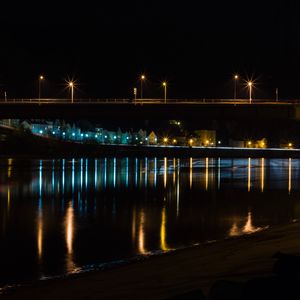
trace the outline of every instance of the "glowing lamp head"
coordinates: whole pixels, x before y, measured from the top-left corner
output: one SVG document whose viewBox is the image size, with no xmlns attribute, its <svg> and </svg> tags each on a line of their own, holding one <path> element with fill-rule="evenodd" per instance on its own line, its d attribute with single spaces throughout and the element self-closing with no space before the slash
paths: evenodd
<svg viewBox="0 0 300 300">
<path fill-rule="evenodd" d="M 165 143 L 168 142 L 168 138 L 164 138 L 163 140 Z"/>
<path fill-rule="evenodd" d="M 161 84 L 165 87 L 168 85 L 166 84 L 168 83 L 164 82 Z"/>
<path fill-rule="evenodd" d="M 44 76 L 40 75 L 42 76 L 39 76 L 39 79 L 42 80 L 44 79 Z"/>
<path fill-rule="evenodd" d="M 75 85 L 74 84 L 73 82 L 69 82 L 68 86 L 69 84 L 69 88 L 70 86 L 71 88 Z"/>
<path fill-rule="evenodd" d="M 146 79 L 145 75 L 141 75 L 141 80 L 145 80 Z"/>
<path fill-rule="evenodd" d="M 249 87 L 252 87 L 253 86 L 253 82 L 249 81 L 248 84 Z"/>
<path fill-rule="evenodd" d="M 291 147 L 294 145 L 291 143 L 289 143 L 288 146 Z"/>
<path fill-rule="evenodd" d="M 240 76 L 236 75 L 235 74 L 234 79 L 238 80 L 236 79 L 239 79 L 239 77 Z"/>
<path fill-rule="evenodd" d="M 248 141 L 248 142 L 249 147 L 252 143 L 251 141 Z"/>
</svg>

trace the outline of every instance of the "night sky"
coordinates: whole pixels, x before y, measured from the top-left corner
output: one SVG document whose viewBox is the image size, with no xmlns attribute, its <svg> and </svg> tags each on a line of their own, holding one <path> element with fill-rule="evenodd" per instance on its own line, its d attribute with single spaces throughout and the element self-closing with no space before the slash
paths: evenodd
<svg viewBox="0 0 300 300">
<path fill-rule="evenodd" d="M 67 77 L 76 79 L 79 84 L 76 97 L 121 98 L 132 98 L 132 88 L 138 85 L 139 74 L 145 73 L 148 79 L 144 93 L 145 97 L 158 97 L 163 95 L 160 84 L 163 79 L 168 81 L 168 95 L 172 98 L 228 98 L 233 96 L 233 87 L 232 76 L 237 72 L 244 78 L 253 78 L 257 83 L 254 96 L 258 98 L 275 98 L 275 87 L 279 88 L 280 98 L 300 98 L 300 3 L 295 0 L 273 1 L 196 1 L 192 0 L 182 1 L 157 0 L 117 1 L 95 1 L 65 2 L 41 1 L 37 3 L 28 2 L 1 4 L 0 38 L 0 96 L 3 97 L 3 90 L 7 91 L 9 97 L 37 97 L 37 77 L 42 73 L 47 79 L 43 87 L 43 97 L 66 97 L 68 93 L 64 90 L 64 81 Z M 246 92 L 241 85 L 239 97 L 246 97 Z"/>
</svg>

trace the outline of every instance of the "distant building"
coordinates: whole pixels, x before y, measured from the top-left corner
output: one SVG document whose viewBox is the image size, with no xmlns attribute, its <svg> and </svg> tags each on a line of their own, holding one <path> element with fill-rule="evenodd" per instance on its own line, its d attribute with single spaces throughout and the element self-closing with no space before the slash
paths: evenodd
<svg viewBox="0 0 300 300">
<path fill-rule="evenodd" d="M 15 127 L 15 128 L 19 127 L 20 123 L 19 119 L 1 119 L 0 121 L 0 125 L 3 125 L 9 127 Z"/>
<path fill-rule="evenodd" d="M 101 128 L 97 128 L 93 131 L 83 131 L 73 123 L 72 126 L 64 121 L 56 120 L 54 122 L 50 122 L 41 120 L 37 120 L 32 122 L 24 121 L 18 126 L 24 129 L 29 131 L 33 134 L 51 137 L 53 138 L 72 141 L 82 142 L 90 142 L 102 144 L 120 144 L 124 145 L 131 144 L 157 144 L 157 135 L 152 131 L 148 138 L 147 132 L 141 129 L 137 132 L 123 132 L 119 127 L 117 131 L 111 131 Z M 0 124 L 10 124 L 7 120 L 3 120 Z"/>
<path fill-rule="evenodd" d="M 267 148 L 267 140 L 268 139 L 264 138 L 260 140 L 234 140 L 230 139 L 229 142 L 229 146 L 233 147 L 246 148 Z"/>
<path fill-rule="evenodd" d="M 267 140 L 268 139 L 264 138 L 260 140 L 249 140 L 244 142 L 244 147 L 249 148 L 267 148 Z"/>
<path fill-rule="evenodd" d="M 293 149 L 295 147 L 293 143 L 291 141 L 281 140 L 280 143 L 280 148 L 291 149 Z"/>
<path fill-rule="evenodd" d="M 229 142 L 229 146 L 232 147 L 241 148 L 245 147 L 245 141 L 243 140 L 236 140 L 230 139 Z"/>
<path fill-rule="evenodd" d="M 205 147 L 212 146 L 216 146 L 216 131 L 214 130 L 197 130 L 194 132 L 195 136 L 194 140 L 194 145 L 201 146 L 207 146 Z"/>
<path fill-rule="evenodd" d="M 44 121 L 46 122 L 32 123 L 31 124 L 31 132 L 34 134 L 39 135 L 43 135 L 48 136 L 52 134 L 53 128 L 53 124 L 52 122 L 48 122 Z"/>
<path fill-rule="evenodd" d="M 155 131 L 151 131 L 151 132 L 148 136 L 148 144 L 151 145 L 156 145 L 158 140 L 157 137 L 157 135 L 153 132 Z"/>
</svg>

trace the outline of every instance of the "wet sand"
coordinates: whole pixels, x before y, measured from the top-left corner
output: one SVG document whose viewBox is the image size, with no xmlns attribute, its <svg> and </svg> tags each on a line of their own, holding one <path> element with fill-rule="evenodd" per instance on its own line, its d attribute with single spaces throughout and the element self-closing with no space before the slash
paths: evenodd
<svg viewBox="0 0 300 300">
<path fill-rule="evenodd" d="M 241 281 L 257 277 L 271 274 L 274 261 L 272 256 L 275 252 L 280 251 L 291 254 L 300 255 L 300 221 L 291 224 L 275 227 L 250 235 L 228 239 L 187 249 L 180 250 L 164 255 L 150 258 L 145 261 L 139 262 L 109 270 L 96 272 L 66 279 L 46 282 L 30 287 L 19 289 L 0 298 L 7 299 L 73 299 L 164 299 L 199 288 L 206 294 L 213 283 L 220 279 L 229 279 Z"/>
</svg>

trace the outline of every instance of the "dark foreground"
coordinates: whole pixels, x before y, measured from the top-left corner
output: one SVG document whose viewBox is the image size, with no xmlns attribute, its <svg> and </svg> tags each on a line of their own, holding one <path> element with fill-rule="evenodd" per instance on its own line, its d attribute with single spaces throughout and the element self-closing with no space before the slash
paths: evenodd
<svg viewBox="0 0 300 300">
<path fill-rule="evenodd" d="M 291 224 L 276 227 L 254 234 L 199 246 L 170 253 L 170 254 L 154 257 L 142 262 L 135 263 L 114 269 L 96 272 L 76 277 L 61 280 L 44 282 L 31 287 L 23 288 L 2 296 L 5 299 L 128 299 L 165 299 L 192 291 L 199 288 L 207 295 L 212 285 L 218 280 L 225 279 L 240 282 L 263 276 L 271 276 L 274 263 L 273 254 L 278 251 L 296 255 L 300 255 L 300 221 Z"/>
</svg>

